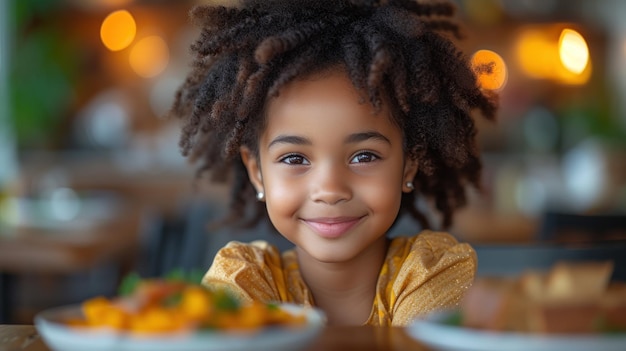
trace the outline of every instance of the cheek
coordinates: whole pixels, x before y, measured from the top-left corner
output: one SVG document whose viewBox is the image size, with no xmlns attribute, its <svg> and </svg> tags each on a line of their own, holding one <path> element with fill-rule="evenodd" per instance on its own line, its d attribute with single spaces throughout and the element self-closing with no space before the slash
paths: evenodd
<svg viewBox="0 0 626 351">
<path fill-rule="evenodd" d="M 402 197 L 403 162 L 399 152 L 395 157 L 391 157 L 382 168 L 377 167 L 377 172 L 370 174 L 370 176 L 362 178 L 359 183 L 359 195 L 371 210 L 381 215 L 395 219 L 399 211 Z"/>
<path fill-rule="evenodd" d="M 277 183 L 265 183 L 266 197 L 266 205 L 270 217 L 283 216 L 290 216 L 297 211 L 305 197 L 303 187 L 296 184 L 290 184 L 286 182 L 281 182 Z"/>
<path fill-rule="evenodd" d="M 395 179 L 398 177 L 386 177 L 376 182 L 376 186 L 373 186 L 372 183 L 368 183 L 361 188 L 361 196 L 367 203 L 370 208 L 383 212 L 389 211 L 391 213 L 397 214 L 397 210 L 399 210 L 402 192 L 401 184 Z"/>
</svg>

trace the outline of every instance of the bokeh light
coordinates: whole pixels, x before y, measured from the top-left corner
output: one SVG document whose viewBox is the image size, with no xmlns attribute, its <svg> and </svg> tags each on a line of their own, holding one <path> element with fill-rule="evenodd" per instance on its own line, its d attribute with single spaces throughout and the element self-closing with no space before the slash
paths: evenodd
<svg viewBox="0 0 626 351">
<path fill-rule="evenodd" d="M 601 200 L 603 189 L 607 183 L 606 160 L 605 155 L 600 145 L 594 140 L 588 139 L 571 149 L 563 156 L 562 163 L 562 173 L 564 177 L 564 184 L 571 199 L 570 205 L 577 211 L 588 211 Z"/>
<path fill-rule="evenodd" d="M 515 49 L 517 60 L 523 73 L 534 79 L 549 79 L 565 85 L 582 85 L 588 82 L 591 76 L 592 64 L 585 39 L 577 31 L 564 27 L 560 25 L 528 26 L 521 30 L 516 40 Z"/>
<path fill-rule="evenodd" d="M 73 189 L 65 187 L 52 190 L 48 196 L 48 211 L 50 216 L 54 219 L 62 221 L 69 221 L 75 219 L 78 215 L 81 208 L 81 204 L 78 195 Z"/>
<path fill-rule="evenodd" d="M 111 13 L 106 17 L 102 23 L 100 33 L 103 44 L 111 51 L 119 51 L 124 49 L 130 45 L 135 38 L 137 28 L 136 27 L 136 23 L 132 15 L 127 10 L 119 10 Z"/>
<path fill-rule="evenodd" d="M 127 146 L 132 137 L 131 126 L 132 111 L 124 91 L 116 89 L 102 91 L 90 100 L 86 106 L 78 112 L 75 128 L 75 138 L 81 147 L 100 149 L 102 150 L 109 149 L 121 149 Z"/>
<path fill-rule="evenodd" d="M 516 44 L 516 54 L 520 65 L 524 73 L 533 78 L 541 79 L 550 77 L 553 73 L 558 63 L 556 60 L 559 56 L 555 56 L 555 45 L 552 43 L 544 32 L 538 29 L 529 28 L 521 31 Z"/>
<path fill-rule="evenodd" d="M 587 66 L 589 61 L 589 50 L 586 42 L 582 35 L 574 30 L 565 28 L 562 32 L 559 41 L 559 54 L 561 62 L 566 69 L 575 74 L 581 74 Z"/>
<path fill-rule="evenodd" d="M 130 65 L 135 72 L 141 77 L 148 78 L 156 76 L 165 70 L 169 61 L 169 49 L 166 43 L 161 37 L 155 35 L 143 38 L 134 45 L 130 53 L 129 59 Z"/>
<path fill-rule="evenodd" d="M 471 63 L 475 71 L 476 71 L 479 85 L 484 89 L 493 90 L 500 90 L 505 86 L 508 76 L 508 72 L 507 67 L 502 57 L 494 51 L 488 50 L 479 50 L 472 56 Z M 486 67 L 490 65 L 490 71 L 486 71 L 480 67 Z"/>
</svg>

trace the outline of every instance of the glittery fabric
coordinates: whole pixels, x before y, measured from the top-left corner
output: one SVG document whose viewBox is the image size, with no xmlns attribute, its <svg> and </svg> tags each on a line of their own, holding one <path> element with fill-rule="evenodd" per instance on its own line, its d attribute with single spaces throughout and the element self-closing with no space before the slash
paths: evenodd
<svg viewBox="0 0 626 351">
<path fill-rule="evenodd" d="M 375 297 L 371 313 L 365 324 L 379 326 L 405 326 L 419 316 L 438 309 L 456 306 L 473 281 L 477 265 L 476 252 L 467 244 L 457 242 L 453 236 L 440 232 L 424 231 L 418 235 L 410 237 L 397 237 L 392 240 L 378 278 Z M 212 287 L 226 287 L 245 301 L 285 302 L 311 306 L 315 305 L 311 294 L 300 275 L 296 253 L 293 249 L 281 254 L 275 247 L 263 241 L 256 241 L 248 244 L 233 241 L 229 243 L 217 253 L 213 263 L 203 279 L 203 284 Z"/>
</svg>

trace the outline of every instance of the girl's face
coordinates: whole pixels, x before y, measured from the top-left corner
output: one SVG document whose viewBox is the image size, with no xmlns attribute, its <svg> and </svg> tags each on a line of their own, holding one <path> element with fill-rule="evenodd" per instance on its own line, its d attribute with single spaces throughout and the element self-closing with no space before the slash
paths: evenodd
<svg viewBox="0 0 626 351">
<path fill-rule="evenodd" d="M 416 162 L 404 158 L 402 132 L 391 120 L 389 110 L 384 106 L 377 115 L 370 104 L 359 103 L 360 95 L 343 71 L 336 70 L 313 78 L 291 82 L 281 89 L 279 96 L 269 100 L 266 112 L 266 128 L 260 136 L 258 161 L 246 148 L 242 149 L 242 157 L 256 190 L 264 192 L 269 217 L 279 232 L 312 258 L 324 262 L 344 262 L 363 254 L 377 244 L 384 245 L 385 234 L 394 221 L 399 211 L 402 191 L 411 191 L 405 183 L 412 180 L 418 168 Z"/>
</svg>

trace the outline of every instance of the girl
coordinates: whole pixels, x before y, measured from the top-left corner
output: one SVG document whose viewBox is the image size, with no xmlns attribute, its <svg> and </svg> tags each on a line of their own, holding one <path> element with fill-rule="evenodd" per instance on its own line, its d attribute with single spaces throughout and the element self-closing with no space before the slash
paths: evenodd
<svg viewBox="0 0 626 351">
<path fill-rule="evenodd" d="M 184 120 L 181 149 L 192 161 L 201 159 L 201 171 L 210 171 L 221 179 L 232 170 L 233 194 L 231 222 L 246 215 L 246 203 L 256 195 L 276 230 L 295 245 L 295 249 L 281 253 L 266 242 L 241 243 L 232 241 L 217 254 L 202 283 L 212 287 L 228 287 L 242 299 L 293 303 L 316 306 L 326 313 L 329 325 L 405 325 L 415 318 L 434 309 L 454 306 L 471 284 L 476 268 L 476 254 L 469 245 L 459 243 L 449 234 L 424 230 L 418 235 L 390 239 L 385 235 L 400 215 L 407 212 L 429 228 L 428 218 L 415 207 L 419 196 L 433 202 L 445 228 L 451 224 L 453 212 L 465 203 L 465 186 L 479 186 L 480 165 L 471 110 L 478 109 L 488 118 L 495 116 L 495 99 L 478 89 L 474 72 L 445 34 L 459 35 L 457 26 L 451 21 L 453 6 L 447 3 L 424 3 L 405 0 L 349 0 L 275 1 L 247 1 L 240 7 L 196 7 L 190 15 L 203 31 L 191 48 L 195 55 L 194 68 L 177 94 L 172 114 Z"/>
</svg>

